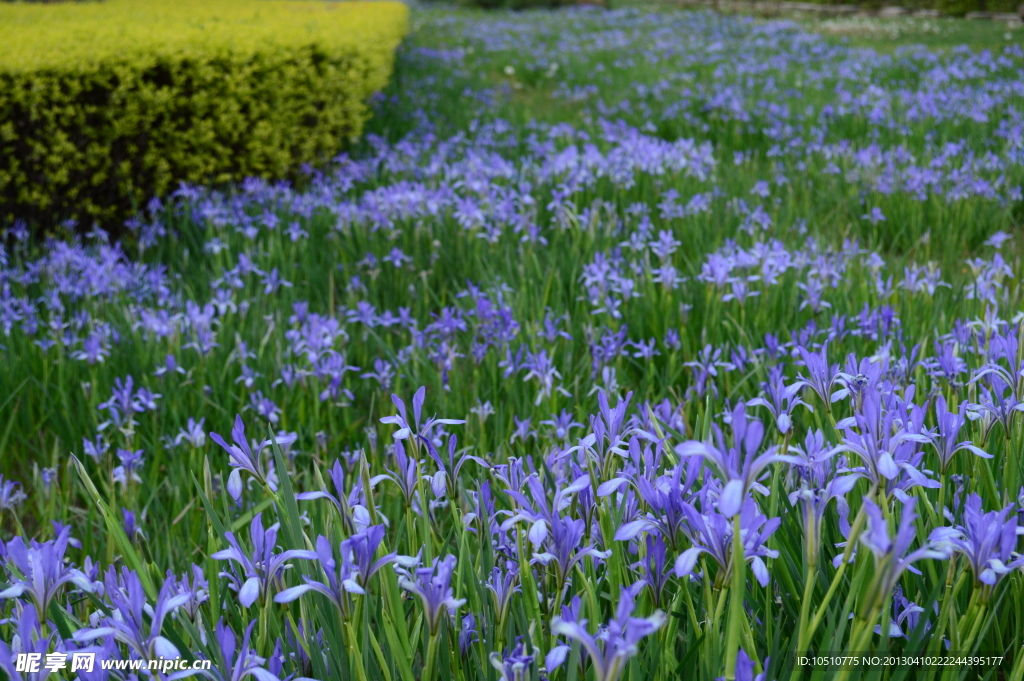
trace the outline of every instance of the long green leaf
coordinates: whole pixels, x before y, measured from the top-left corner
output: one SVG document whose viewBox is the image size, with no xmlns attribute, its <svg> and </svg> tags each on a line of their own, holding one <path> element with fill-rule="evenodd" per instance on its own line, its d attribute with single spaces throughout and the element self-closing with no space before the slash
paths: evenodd
<svg viewBox="0 0 1024 681">
<path fill-rule="evenodd" d="M 124 531 L 120 521 L 106 503 L 90 478 L 83 464 L 73 453 L 69 455 L 89 496 L 96 505 L 104 519 L 108 532 L 120 551 L 123 558 L 130 568 L 136 572 L 149 599 L 155 603 L 158 593 L 147 566 L 137 552 Z"/>
</svg>

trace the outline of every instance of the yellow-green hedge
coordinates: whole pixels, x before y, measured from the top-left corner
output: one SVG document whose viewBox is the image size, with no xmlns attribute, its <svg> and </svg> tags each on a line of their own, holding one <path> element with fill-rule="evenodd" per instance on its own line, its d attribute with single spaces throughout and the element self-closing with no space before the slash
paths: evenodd
<svg viewBox="0 0 1024 681">
<path fill-rule="evenodd" d="M 0 222 L 21 217 L 45 222 L 70 217 L 110 224 L 123 219 L 133 208 L 184 183 L 228 182 L 251 176 L 288 177 L 302 164 L 322 161 L 359 134 L 367 114 L 366 98 L 387 83 L 395 49 L 407 29 L 408 9 L 400 2 L 346 2 L 283 0 L 107 0 L 101 3 L 48 4 L 0 3 Z"/>
</svg>

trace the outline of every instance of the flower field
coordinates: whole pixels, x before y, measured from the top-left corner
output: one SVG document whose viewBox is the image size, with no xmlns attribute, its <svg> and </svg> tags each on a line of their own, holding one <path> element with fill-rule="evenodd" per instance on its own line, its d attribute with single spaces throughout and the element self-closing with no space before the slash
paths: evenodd
<svg viewBox="0 0 1024 681">
<path fill-rule="evenodd" d="M 1024 679 L 1024 366 L 1021 220 L 1024 176 L 1024 50 L 1014 38 L 986 50 L 855 47 L 788 22 L 637 9 L 504 13 L 419 9 L 361 144 L 297 185 L 250 180 L 230 191 L 188 184 L 138 214 L 119 243 L 97 226 L 86 236 L 40 242 L 22 221 L 11 224 L 0 254 L 0 568 L 0 665 L 11 679 L 165 679 L 593 681 L 695 679 Z M 86 652 L 105 660 L 210 659 L 211 669 L 167 672 L 46 667 L 47 657 Z M 837 655 L 883 662 L 835 665 Z"/>
</svg>

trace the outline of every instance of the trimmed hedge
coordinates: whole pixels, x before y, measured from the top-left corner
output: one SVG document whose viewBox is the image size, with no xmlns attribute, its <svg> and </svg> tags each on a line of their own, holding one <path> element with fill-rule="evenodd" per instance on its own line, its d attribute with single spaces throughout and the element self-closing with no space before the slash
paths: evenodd
<svg viewBox="0 0 1024 681">
<path fill-rule="evenodd" d="M 302 164 L 320 162 L 336 154 L 345 142 L 357 137 L 368 114 L 367 97 L 387 83 L 395 49 L 407 29 L 408 9 L 399 2 L 305 2 L 282 0 L 109 0 L 103 3 L 64 5 L 0 5 L 0 122 L 0 221 L 24 218 L 46 223 L 71 217 L 110 225 L 124 219 L 138 206 L 177 187 L 178 183 L 219 183 L 254 176 L 270 178 L 292 177 Z"/>
</svg>

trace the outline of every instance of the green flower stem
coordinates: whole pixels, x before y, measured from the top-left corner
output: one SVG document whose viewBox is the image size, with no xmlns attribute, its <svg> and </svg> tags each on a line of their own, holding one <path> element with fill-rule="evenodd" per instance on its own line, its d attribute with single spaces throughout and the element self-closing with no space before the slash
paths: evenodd
<svg viewBox="0 0 1024 681">
<path fill-rule="evenodd" d="M 625 583 L 622 573 L 621 560 L 615 546 L 615 542 L 606 540 L 608 545 L 604 548 L 611 549 L 611 554 L 607 560 L 610 578 L 608 582 L 613 602 L 617 602 L 622 587 Z M 614 523 L 610 506 L 611 502 L 607 501 L 598 507 L 599 520 L 602 536 L 609 539 L 614 537 Z"/>
<path fill-rule="evenodd" d="M 939 654 L 947 623 L 955 621 L 956 615 L 955 599 L 966 577 L 966 572 L 961 573 L 959 579 L 954 579 L 956 575 L 956 554 L 950 558 L 944 588 L 944 593 L 936 630 L 932 635 L 930 649 L 931 654 Z"/>
<path fill-rule="evenodd" d="M 522 586 L 522 591 L 528 616 L 531 621 L 538 621 L 540 618 L 539 607 L 537 601 L 537 597 L 538 589 L 533 577 L 532 570 L 530 569 L 528 559 L 523 559 L 520 564 L 520 579 Z M 520 524 L 517 524 L 516 529 L 519 556 L 524 557 L 529 556 L 524 545 L 522 528 Z"/>
<path fill-rule="evenodd" d="M 756 644 L 753 635 L 752 629 L 748 618 L 744 617 L 742 620 L 743 629 L 742 633 L 744 646 L 751 651 L 755 665 L 755 673 L 760 674 L 763 670 L 761 661 L 757 656 L 753 656 L 753 652 L 756 648 Z"/>
<path fill-rule="evenodd" d="M 709 611 L 713 611 L 713 629 L 717 630 L 721 621 L 724 609 L 724 605 L 727 599 L 729 591 L 729 586 L 727 585 L 722 587 L 719 591 L 713 608 L 708 608 Z"/>
<path fill-rule="evenodd" d="M 405 506 L 405 519 L 407 531 L 407 537 L 408 541 L 407 548 L 407 553 L 414 556 L 417 552 L 417 547 L 421 545 L 417 540 L 416 524 L 413 518 L 411 504 Z"/>
<path fill-rule="evenodd" d="M 797 641 L 802 643 L 807 640 L 807 630 L 809 625 L 810 607 L 814 589 L 814 583 L 816 575 L 816 566 L 813 562 L 808 562 L 806 571 L 804 589 L 801 604 L 801 608 L 799 618 Z M 804 647 L 798 647 L 798 652 L 804 652 Z"/>
<path fill-rule="evenodd" d="M 344 624 L 349 640 L 349 657 L 355 668 L 355 678 L 359 681 L 367 681 L 367 677 L 363 662 L 358 638 L 350 622 L 346 621 Z"/>
<path fill-rule="evenodd" d="M 665 627 L 659 632 L 660 646 L 662 653 L 671 663 L 670 669 L 674 669 L 677 662 L 674 652 L 674 643 L 678 629 L 678 618 L 674 616 L 669 616 Z M 678 612 L 682 601 L 684 592 L 688 592 L 686 583 L 682 582 L 670 608 L 670 613 Z M 664 665 L 659 665 L 657 678 L 659 681 L 665 677 Z M 692 603 L 688 603 L 688 608 L 691 612 L 691 625 L 695 625 L 695 618 L 692 612 Z M 695 626 L 695 632 L 699 630 Z"/>
<path fill-rule="evenodd" d="M 847 649 L 851 652 L 861 652 L 870 638 L 873 628 L 874 617 L 869 616 L 867 619 L 858 618 L 854 625 Z M 836 681 L 846 681 L 850 676 L 852 672 L 852 667 L 844 667 L 836 677 Z"/>
<path fill-rule="evenodd" d="M 269 634 L 268 628 L 270 617 L 259 617 L 259 632 L 257 642 L 257 651 L 266 651 L 268 642 Z M 263 595 L 264 599 L 264 604 L 263 613 L 270 612 L 273 605 L 273 595 L 268 587 Z"/>
<path fill-rule="evenodd" d="M 425 662 L 423 675 L 420 681 L 433 681 L 435 678 L 435 671 L 440 642 L 440 635 L 438 631 L 430 634 L 426 659 Z"/>
<path fill-rule="evenodd" d="M 981 596 L 982 589 L 976 587 L 973 592 L 965 615 L 962 619 L 959 628 L 954 627 L 951 633 L 956 630 L 959 642 L 953 641 L 951 635 L 951 650 L 972 650 L 972 646 L 987 615 L 987 605 Z M 944 670 L 941 678 L 944 680 L 956 678 L 956 668 L 949 667 Z"/>
<path fill-rule="evenodd" d="M 798 642 L 797 651 L 805 651 L 818 627 L 826 614 L 827 608 L 839 585 L 846 570 L 852 552 L 866 519 L 863 504 L 855 519 L 839 566 L 826 594 L 809 626 L 804 633 L 804 638 Z"/>
<path fill-rule="evenodd" d="M 958 633 L 960 640 L 960 645 L 967 644 L 966 638 L 974 627 L 975 619 L 979 610 L 983 607 L 980 601 L 980 591 L 977 587 L 973 590 L 965 616 L 959 621 Z M 959 646 L 956 650 L 960 650 Z"/>
<path fill-rule="evenodd" d="M 582 562 L 576 563 L 576 569 L 580 576 L 582 586 L 586 594 L 586 602 L 590 618 L 597 619 L 601 617 L 600 607 L 598 597 L 594 585 L 597 582 L 592 573 L 590 575 L 582 566 Z"/>
<path fill-rule="evenodd" d="M 741 534 L 740 517 L 737 513 L 733 518 L 732 593 L 730 597 L 730 611 L 727 625 L 726 646 L 725 652 L 726 658 L 725 677 L 726 681 L 733 681 L 736 676 L 736 661 L 741 633 L 741 621 L 744 617 L 743 606 L 743 600 L 745 589 L 745 562 Z M 754 651 L 748 651 L 753 657 Z"/>
<path fill-rule="evenodd" d="M 385 681 L 392 681 L 392 677 L 387 660 L 374 633 L 372 628 L 368 628 L 368 632 L 370 642 L 380 670 Z"/>
<path fill-rule="evenodd" d="M 1013 427 L 1011 433 L 1007 433 L 1006 442 L 1006 459 L 1004 466 L 1006 481 L 1003 492 L 1003 504 L 1008 504 L 1016 502 L 1015 496 L 1018 489 L 1018 461 L 1020 441 L 1018 434 L 1020 429 L 1017 423 L 1020 419 L 1012 419 Z"/>
<path fill-rule="evenodd" d="M 427 494 L 426 487 L 423 475 L 418 475 L 417 488 L 419 492 L 420 500 L 420 523 L 421 527 L 420 536 L 424 553 L 424 557 L 425 565 L 431 565 L 434 557 L 433 544 L 433 539 L 430 528 L 430 521 L 429 500 Z M 414 448 L 414 453 L 418 458 L 419 454 L 419 447 Z"/>
<path fill-rule="evenodd" d="M 962 643 L 964 650 L 973 651 L 973 646 L 978 635 L 981 627 L 988 614 L 988 610 L 987 603 L 979 603 L 975 615 L 973 623 L 967 636 Z"/>
<path fill-rule="evenodd" d="M 685 581 L 679 584 L 679 589 L 672 603 L 670 612 L 679 612 L 681 602 L 685 602 L 690 624 L 693 630 L 694 636 L 699 638 L 702 632 L 693 604 L 688 585 Z M 675 636 L 678 630 L 679 624 L 679 619 L 675 617 L 670 617 L 662 633 L 663 643 L 666 647 L 671 647 L 671 642 L 675 640 Z"/>
<path fill-rule="evenodd" d="M 683 596 L 690 619 L 690 623 L 693 628 L 694 635 L 698 637 L 702 635 L 702 629 L 698 620 L 692 599 L 689 591 L 689 587 L 687 583 L 680 583 L 680 592 Z M 677 609 L 674 604 L 673 611 L 674 613 Z"/>
<path fill-rule="evenodd" d="M 1008 677 L 1008 681 L 1024 681 L 1024 646 L 1017 646 L 1016 657 L 1012 670 Z"/>
<path fill-rule="evenodd" d="M 366 498 L 366 505 L 371 525 L 378 523 L 371 481 L 371 475 L 370 464 L 366 457 L 365 448 L 362 452 L 360 466 L 360 472 L 362 479 L 363 491 Z"/>
</svg>

